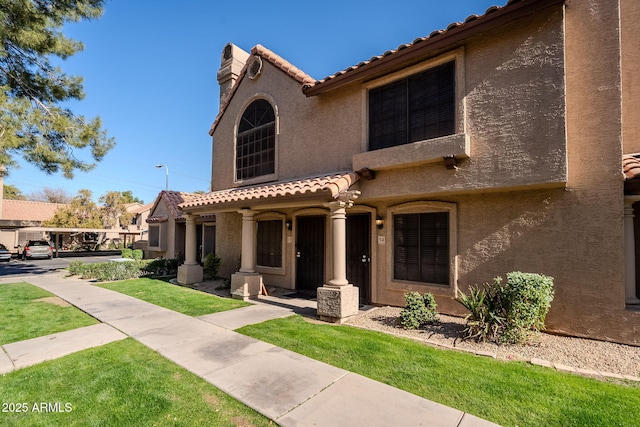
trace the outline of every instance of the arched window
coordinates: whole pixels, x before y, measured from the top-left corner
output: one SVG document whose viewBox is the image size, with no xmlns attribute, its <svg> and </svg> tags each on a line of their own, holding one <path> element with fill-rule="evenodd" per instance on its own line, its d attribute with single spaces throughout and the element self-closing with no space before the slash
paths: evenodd
<svg viewBox="0 0 640 427">
<path fill-rule="evenodd" d="M 236 180 L 239 181 L 276 173 L 275 172 L 275 113 L 269 102 L 263 99 L 258 99 L 250 104 L 242 115 L 238 128 L 236 151 Z"/>
</svg>

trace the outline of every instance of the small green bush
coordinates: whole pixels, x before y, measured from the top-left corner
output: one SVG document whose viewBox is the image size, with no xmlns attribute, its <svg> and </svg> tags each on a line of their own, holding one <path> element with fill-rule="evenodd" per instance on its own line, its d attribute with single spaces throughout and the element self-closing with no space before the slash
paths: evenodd
<svg viewBox="0 0 640 427">
<path fill-rule="evenodd" d="M 427 293 L 422 296 L 417 292 L 409 292 L 404 295 L 406 303 L 406 307 L 401 311 L 400 316 L 401 324 L 408 329 L 418 329 L 428 324 L 439 323 L 439 318 L 436 301 L 431 293 Z"/>
<path fill-rule="evenodd" d="M 144 254 L 142 250 L 138 249 L 134 249 L 133 251 L 132 249 L 132 254 L 131 258 L 135 260 L 139 260 L 143 259 Z"/>
<path fill-rule="evenodd" d="M 84 262 L 80 260 L 73 260 L 75 261 L 71 261 L 69 265 L 68 270 L 71 275 L 81 275 L 84 270 L 84 266 L 85 266 Z"/>
<path fill-rule="evenodd" d="M 221 263 L 221 258 L 215 254 L 211 253 L 205 257 L 204 264 L 204 273 L 206 278 L 211 279 L 216 279 Z"/>
<path fill-rule="evenodd" d="M 164 276 L 177 275 L 178 264 L 178 259 L 172 259 L 158 258 L 149 262 L 144 268 L 145 273 L 152 276 Z"/>
<path fill-rule="evenodd" d="M 126 248 L 121 250 L 121 256 L 122 258 L 126 258 L 133 259 L 133 251 L 130 249 Z"/>
<path fill-rule="evenodd" d="M 531 334 L 545 329 L 544 322 L 554 296 L 553 285 L 553 278 L 533 273 L 512 272 L 507 274 L 507 281 L 504 285 L 501 278 L 496 278 L 491 285 L 487 285 L 483 288 L 473 286 L 469 288 L 469 295 L 461 293 L 456 300 L 471 312 L 466 317 L 466 326 L 465 333 L 467 338 L 474 338 L 479 341 L 486 340 L 505 343 L 519 343 L 527 340 Z"/>
</svg>

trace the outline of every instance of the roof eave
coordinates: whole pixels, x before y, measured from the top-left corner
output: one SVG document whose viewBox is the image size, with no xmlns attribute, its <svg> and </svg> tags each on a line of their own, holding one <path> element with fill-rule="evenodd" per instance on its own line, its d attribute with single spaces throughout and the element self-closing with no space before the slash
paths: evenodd
<svg viewBox="0 0 640 427">
<path fill-rule="evenodd" d="M 313 85 L 303 86 L 303 92 L 307 97 L 316 96 L 359 80 L 364 79 L 375 74 L 382 74 L 393 71 L 401 65 L 413 61 L 417 58 L 425 57 L 440 50 L 453 45 L 476 34 L 499 26 L 557 4 L 564 3 L 565 0 L 521 0 L 510 2 L 502 8 L 483 15 L 440 33 L 436 33 L 426 39 L 360 66 L 355 67 L 325 81 L 321 81 Z"/>
</svg>

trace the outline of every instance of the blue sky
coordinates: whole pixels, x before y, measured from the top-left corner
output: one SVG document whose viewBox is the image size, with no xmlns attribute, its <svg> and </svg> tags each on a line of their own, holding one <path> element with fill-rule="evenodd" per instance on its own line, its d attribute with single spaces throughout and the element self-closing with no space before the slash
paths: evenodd
<svg viewBox="0 0 640 427">
<path fill-rule="evenodd" d="M 351 2 L 328 0 L 317 2 L 247 0 L 240 2 L 222 2 L 207 0 L 108 0 L 101 19 L 66 26 L 63 33 L 84 43 L 86 49 L 60 64 L 67 73 L 84 76 L 85 100 L 70 104 L 74 113 L 88 117 L 100 116 L 110 136 L 116 138 L 117 146 L 89 173 L 77 173 L 73 180 L 43 173 L 20 159 L 20 168 L 11 170 L 5 182 L 16 186 L 26 195 L 44 187 L 63 188 L 74 196 L 79 189 L 89 188 L 96 199 L 108 191 L 132 191 L 133 195 L 150 204 L 165 186 L 165 168 L 156 168 L 157 163 L 167 165 L 169 172 L 169 189 L 179 191 L 208 191 L 211 172 L 211 141 L 208 132 L 219 107 L 219 92 L 216 76 L 223 46 L 230 41 L 248 52 L 255 44 L 262 44 L 315 78 L 319 79 L 439 29 L 473 14 L 483 14 L 491 5 L 503 5 L 507 0 L 410 0 Z"/>
</svg>

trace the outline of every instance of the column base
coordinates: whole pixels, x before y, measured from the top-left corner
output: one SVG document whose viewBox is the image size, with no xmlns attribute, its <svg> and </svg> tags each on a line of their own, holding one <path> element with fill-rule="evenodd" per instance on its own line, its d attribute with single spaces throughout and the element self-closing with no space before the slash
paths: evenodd
<svg viewBox="0 0 640 427">
<path fill-rule="evenodd" d="M 341 323 L 347 319 L 356 315 L 359 309 L 359 288 L 350 284 L 338 287 L 327 286 L 326 285 L 317 289 L 317 313 L 321 321 L 333 323 Z"/>
<path fill-rule="evenodd" d="M 187 285 L 202 282 L 203 280 L 203 267 L 197 264 L 189 265 L 191 264 L 184 264 L 178 267 L 177 280 L 178 284 Z"/>
<path fill-rule="evenodd" d="M 231 296 L 235 299 L 240 299 L 245 301 L 251 299 L 257 299 L 261 291 L 261 288 L 263 283 L 261 275 L 256 273 L 242 273 L 238 272 L 231 276 Z"/>
</svg>

